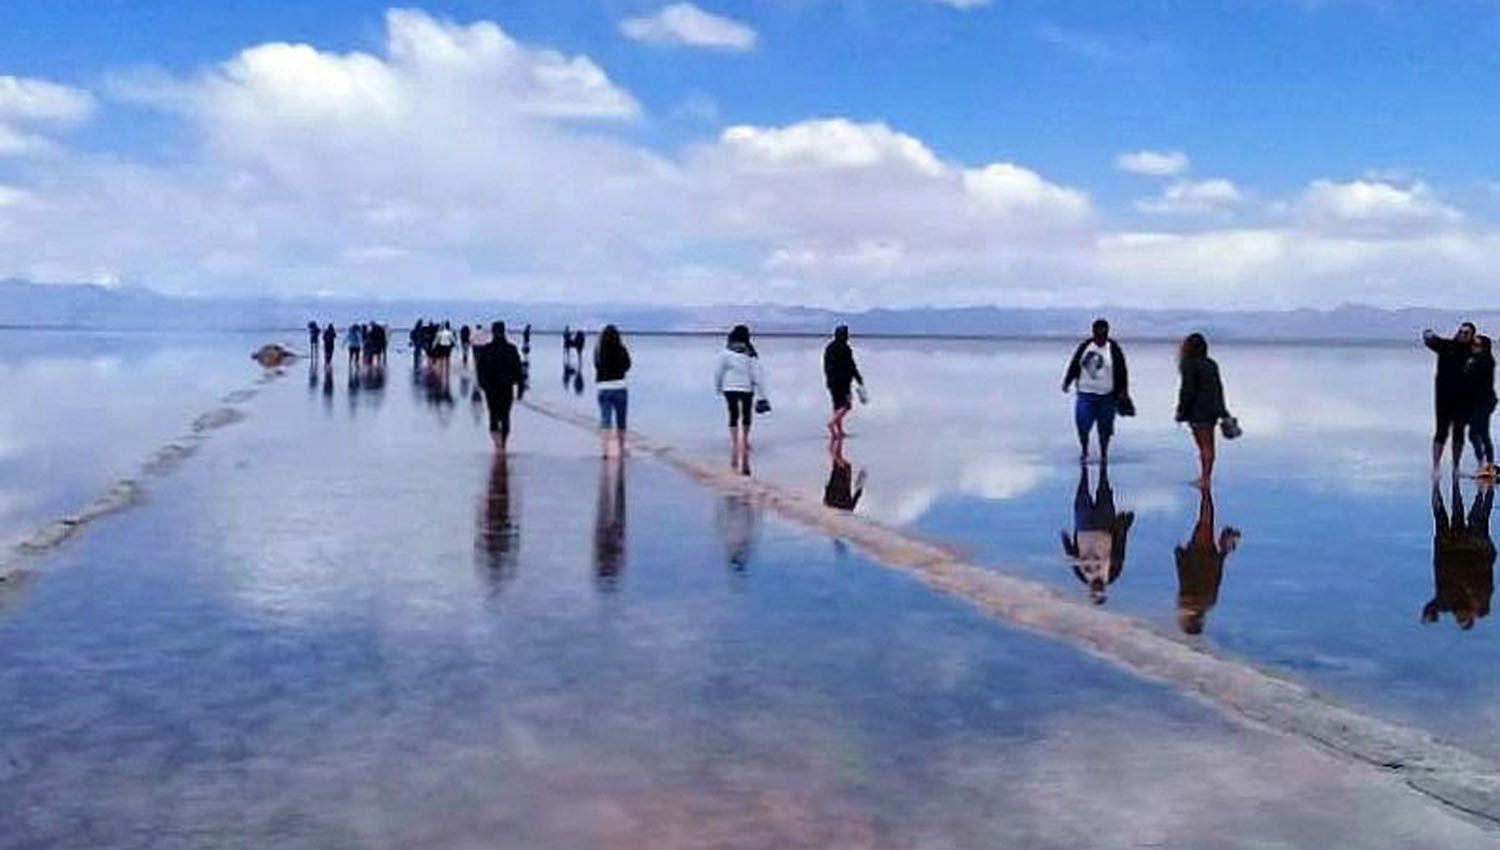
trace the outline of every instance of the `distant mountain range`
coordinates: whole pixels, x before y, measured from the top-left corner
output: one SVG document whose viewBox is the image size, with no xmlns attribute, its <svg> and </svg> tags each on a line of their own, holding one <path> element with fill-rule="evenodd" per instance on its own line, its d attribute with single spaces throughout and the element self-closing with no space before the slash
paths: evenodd
<svg viewBox="0 0 1500 850">
<path fill-rule="evenodd" d="M 531 323 L 538 332 L 570 326 L 594 329 L 609 321 L 633 332 L 693 333 L 721 331 L 738 322 L 749 323 L 759 333 L 826 333 L 836 324 L 847 323 L 860 334 L 978 337 L 1079 337 L 1097 315 L 1107 316 L 1122 339 L 1171 339 L 1197 329 L 1216 339 L 1369 341 L 1413 339 L 1426 326 L 1447 333 L 1462 316 L 1484 327 L 1500 328 L 1500 310 L 1481 310 L 1470 313 L 1422 308 L 1391 310 L 1354 305 L 1327 310 L 1249 311 L 1147 310 L 1110 307 L 1032 309 L 992 307 L 882 309 L 853 312 L 769 305 L 694 307 L 619 305 L 512 304 L 496 301 L 424 299 L 285 298 L 173 296 L 138 287 L 110 287 L 86 284 L 40 284 L 19 280 L 0 280 L 0 326 L 121 330 L 285 330 L 303 327 L 310 318 L 342 326 L 357 321 L 380 320 L 403 328 L 418 317 L 450 319 L 456 324 L 504 319 L 513 325 Z"/>
</svg>

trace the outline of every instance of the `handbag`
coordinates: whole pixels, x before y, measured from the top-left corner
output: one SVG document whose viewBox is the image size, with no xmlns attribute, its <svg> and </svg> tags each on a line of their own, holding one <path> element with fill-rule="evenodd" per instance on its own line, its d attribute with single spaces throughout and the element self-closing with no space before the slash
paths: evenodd
<svg viewBox="0 0 1500 850">
<path fill-rule="evenodd" d="M 1132 398 L 1127 394 L 1123 394 L 1118 398 L 1117 405 L 1117 412 L 1120 417 L 1134 417 L 1137 412 Z"/>
<path fill-rule="evenodd" d="M 754 408 L 756 414 L 763 415 L 771 413 L 772 407 L 768 399 L 763 397 L 756 400 Z"/>
<path fill-rule="evenodd" d="M 1220 431 L 1225 440 L 1233 440 L 1239 438 L 1243 432 L 1241 427 L 1236 417 L 1227 415 L 1220 419 Z"/>
<path fill-rule="evenodd" d="M 861 383 L 858 383 L 855 388 L 856 395 L 861 405 L 869 405 L 869 395 L 865 386 Z"/>
</svg>

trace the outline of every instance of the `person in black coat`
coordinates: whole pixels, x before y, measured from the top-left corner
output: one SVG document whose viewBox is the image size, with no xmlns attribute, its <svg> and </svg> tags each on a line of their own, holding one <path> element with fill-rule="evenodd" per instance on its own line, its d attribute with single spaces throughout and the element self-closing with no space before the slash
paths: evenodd
<svg viewBox="0 0 1500 850">
<path fill-rule="evenodd" d="M 1434 394 L 1436 427 L 1434 432 L 1432 453 L 1434 474 L 1440 465 L 1445 443 L 1451 439 L 1452 446 L 1451 457 L 1453 472 L 1457 473 L 1462 455 L 1465 429 L 1472 413 L 1472 403 L 1465 388 L 1464 367 L 1471 354 L 1476 330 L 1472 322 L 1463 322 L 1452 339 L 1444 339 L 1429 329 L 1423 332 L 1423 344 L 1437 355 Z"/>
<path fill-rule="evenodd" d="M 1228 416 L 1218 364 L 1208 356 L 1208 344 L 1202 333 L 1192 333 L 1183 341 L 1179 355 L 1180 387 L 1175 420 L 1188 425 L 1199 452 L 1200 468 L 1199 487 L 1206 489 L 1210 486 L 1215 459 L 1215 428 L 1221 419 Z"/>
<path fill-rule="evenodd" d="M 524 374 L 519 353 L 513 344 L 507 341 L 504 322 L 496 321 L 491 325 L 491 339 L 487 344 L 475 347 L 474 351 L 477 383 L 484 392 L 489 414 L 489 429 L 496 449 L 502 452 L 506 450 L 511 424 L 511 411 L 514 401 L 524 394 Z"/>
<path fill-rule="evenodd" d="M 823 359 L 826 385 L 830 395 L 833 413 L 827 424 L 832 439 L 842 439 L 845 435 L 844 420 L 852 408 L 852 386 L 857 381 L 862 388 L 864 383 L 848 341 L 850 331 L 846 325 L 840 325 L 835 329 L 833 340 L 826 346 Z"/>
<path fill-rule="evenodd" d="M 1477 466 L 1476 477 L 1482 480 L 1493 480 L 1496 476 L 1496 468 L 1494 464 L 1494 449 L 1490 431 L 1491 418 L 1496 405 L 1497 398 L 1495 390 L 1495 362 L 1492 351 L 1491 339 L 1487 336 L 1479 335 L 1474 338 L 1471 352 L 1464 365 L 1464 393 L 1471 408 L 1468 423 L 1469 438 L 1473 448 Z"/>
</svg>

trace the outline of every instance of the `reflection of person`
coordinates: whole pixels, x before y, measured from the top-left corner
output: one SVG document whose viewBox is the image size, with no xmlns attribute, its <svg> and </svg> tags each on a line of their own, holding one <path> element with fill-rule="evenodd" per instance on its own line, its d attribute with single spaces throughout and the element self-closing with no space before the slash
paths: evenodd
<svg viewBox="0 0 1500 850">
<path fill-rule="evenodd" d="M 507 339 L 503 321 L 492 322 L 490 341 L 474 350 L 477 381 L 485 396 L 489 414 L 489 428 L 495 447 L 502 452 L 506 451 L 510 431 L 512 406 L 517 397 L 524 394 L 524 379 L 519 352 Z"/>
<path fill-rule="evenodd" d="M 727 562 L 732 571 L 741 572 L 747 568 L 752 558 L 758 517 L 749 497 L 741 494 L 729 494 L 720 501 L 716 519 L 718 529 L 725 547 Z"/>
<path fill-rule="evenodd" d="M 1465 395 L 1471 407 L 1468 423 L 1469 436 L 1474 452 L 1477 466 L 1476 477 L 1491 481 L 1497 476 L 1494 461 L 1494 450 L 1490 429 L 1492 416 L 1496 406 L 1495 377 L 1495 364 L 1490 336 L 1478 335 L 1473 340 L 1471 351 L 1464 365 Z"/>
<path fill-rule="evenodd" d="M 1471 352 L 1476 329 L 1472 322 L 1462 322 L 1451 340 L 1442 338 L 1429 329 L 1424 331 L 1422 337 L 1425 346 L 1437 355 L 1434 392 L 1436 426 L 1433 439 L 1432 456 L 1433 471 L 1437 471 L 1441 461 L 1445 443 L 1451 441 L 1451 459 L 1453 471 L 1457 474 L 1463 450 L 1464 431 L 1471 412 L 1471 405 L 1464 387 L 1464 366 Z"/>
<path fill-rule="evenodd" d="M 857 382 L 863 388 L 864 383 L 848 341 L 850 331 L 846 325 L 840 325 L 835 329 L 833 339 L 825 348 L 823 360 L 826 384 L 832 402 L 832 415 L 827 424 L 831 437 L 841 440 L 845 435 L 844 420 L 852 408 L 852 385 Z"/>
<path fill-rule="evenodd" d="M 1076 386 L 1075 423 L 1081 448 L 1081 458 L 1087 460 L 1090 430 L 1097 430 L 1101 461 L 1107 461 L 1109 445 L 1113 434 L 1116 414 L 1131 416 L 1128 386 L 1128 369 L 1122 349 L 1109 335 L 1110 324 L 1102 318 L 1094 321 L 1091 330 L 1091 337 L 1078 345 L 1068 365 L 1062 386 L 1063 393 Z"/>
<path fill-rule="evenodd" d="M 1128 534 L 1134 522 L 1134 512 L 1117 513 L 1107 467 L 1101 467 L 1098 488 L 1091 495 L 1088 466 L 1080 465 L 1080 476 L 1073 503 L 1074 531 L 1071 536 L 1065 531 L 1061 533 L 1063 549 L 1072 562 L 1075 575 L 1087 586 L 1091 597 L 1097 605 L 1106 602 L 1105 587 L 1118 579 L 1123 570 Z"/>
<path fill-rule="evenodd" d="M 1187 335 L 1182 344 L 1179 355 L 1180 387 L 1175 419 L 1189 426 L 1199 453 L 1200 467 L 1199 488 L 1210 487 L 1215 459 L 1215 426 L 1228 414 L 1218 364 L 1208 356 L 1208 345 L 1205 337 L 1197 332 Z"/>
<path fill-rule="evenodd" d="M 493 458 L 487 488 L 483 496 L 476 533 L 475 548 L 477 559 L 488 582 L 496 591 L 513 576 L 516 566 L 520 531 L 518 520 L 514 515 L 507 456 L 498 452 Z"/>
<path fill-rule="evenodd" d="M 617 454 L 604 459 L 599 477 L 594 533 L 594 561 L 597 579 L 601 589 L 613 589 L 625 565 L 626 553 L 626 489 L 623 458 Z"/>
<path fill-rule="evenodd" d="M 851 463 L 843 455 L 844 440 L 837 438 L 829 440 L 830 472 L 824 495 L 824 506 L 850 512 L 855 510 L 863 494 L 867 474 L 862 468 L 856 476 Z"/>
<path fill-rule="evenodd" d="M 1215 539 L 1215 509 L 1211 489 L 1206 487 L 1200 491 L 1200 503 L 1196 522 L 1188 543 L 1175 547 L 1175 558 L 1179 584 L 1178 601 L 1178 623 L 1185 634 L 1199 635 L 1203 630 L 1208 612 L 1216 604 L 1223 576 L 1225 560 L 1237 547 L 1242 535 L 1238 529 L 1226 526 Z"/>
<path fill-rule="evenodd" d="M 1488 615 L 1493 588 L 1493 566 L 1497 553 L 1489 529 L 1494 496 L 1493 487 L 1481 484 L 1471 509 L 1466 517 L 1459 481 L 1455 478 L 1452 483 L 1452 514 L 1446 510 L 1438 486 L 1434 483 L 1431 494 L 1434 523 L 1434 596 L 1422 609 L 1422 621 L 1428 623 L 1436 622 L 1443 612 L 1452 613 L 1459 627 L 1466 630 L 1472 628 L 1477 619 Z"/>
</svg>

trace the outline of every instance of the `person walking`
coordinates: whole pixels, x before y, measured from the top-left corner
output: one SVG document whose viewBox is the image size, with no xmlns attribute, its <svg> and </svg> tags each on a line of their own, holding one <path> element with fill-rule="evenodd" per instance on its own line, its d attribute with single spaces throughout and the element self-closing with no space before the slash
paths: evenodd
<svg viewBox="0 0 1500 850">
<path fill-rule="evenodd" d="M 332 365 L 332 360 L 336 346 L 337 331 L 331 321 L 323 331 L 322 335 L 323 351 L 323 356 L 325 368 L 331 369 Z"/>
<path fill-rule="evenodd" d="M 1472 405 L 1467 395 L 1463 373 L 1465 365 L 1471 355 L 1476 329 L 1475 324 L 1466 321 L 1460 324 L 1452 340 L 1442 338 L 1430 329 L 1424 330 L 1422 337 L 1425 346 L 1436 354 L 1437 360 L 1434 387 L 1435 415 L 1436 424 L 1432 450 L 1432 468 L 1435 475 L 1440 465 L 1445 443 L 1451 442 L 1451 460 L 1453 472 L 1457 475 L 1463 450 L 1464 433 L 1472 412 Z"/>
<path fill-rule="evenodd" d="M 456 343 L 456 337 L 448 321 L 444 321 L 441 327 L 434 333 L 432 346 L 433 364 L 446 375 L 450 371 L 451 353 Z"/>
<path fill-rule="evenodd" d="M 309 357 L 315 361 L 318 356 L 318 352 L 321 335 L 321 331 L 316 321 L 308 321 L 307 327 L 310 349 Z"/>
<path fill-rule="evenodd" d="M 846 436 L 844 421 L 852 407 L 852 386 L 857 382 L 863 395 L 864 381 L 856 363 L 852 349 L 848 343 L 849 331 L 847 325 L 840 325 L 835 329 L 833 338 L 825 348 L 823 360 L 826 384 L 832 404 L 832 415 L 827 424 L 831 438 L 841 440 Z"/>
<path fill-rule="evenodd" d="M 715 374 L 715 389 L 725 398 L 732 446 L 732 467 L 745 474 L 749 469 L 750 435 L 753 414 L 757 412 L 756 398 L 760 397 L 760 412 L 769 412 L 769 403 L 766 399 L 763 372 L 748 327 L 742 324 L 734 327 L 729 333 L 725 347 L 720 353 Z"/>
<path fill-rule="evenodd" d="M 1204 335 L 1195 332 L 1187 336 L 1182 343 L 1179 355 L 1180 386 L 1175 420 L 1189 426 L 1199 453 L 1200 476 L 1196 484 L 1205 490 L 1210 486 L 1215 459 L 1215 428 L 1228 414 L 1218 365 L 1208 354 L 1208 344 Z"/>
<path fill-rule="evenodd" d="M 1475 335 L 1471 352 L 1464 366 L 1465 395 L 1471 407 L 1468 423 L 1469 438 L 1473 448 L 1477 466 L 1476 477 L 1489 482 L 1497 477 L 1494 463 L 1494 449 L 1490 431 L 1491 418 L 1496 406 L 1495 375 L 1495 364 L 1490 337 L 1483 335 Z"/>
<path fill-rule="evenodd" d="M 471 345 L 471 333 L 469 325 L 463 324 L 459 331 L 459 340 L 462 352 L 462 366 L 468 367 Z"/>
<path fill-rule="evenodd" d="M 504 322 L 494 321 L 491 326 L 490 341 L 475 348 L 476 379 L 485 396 L 489 417 L 489 428 L 495 448 L 501 452 L 506 451 L 511 427 L 511 411 L 514 401 L 525 393 L 519 354 L 514 346 L 507 340 Z"/>
<path fill-rule="evenodd" d="M 357 323 L 350 326 L 346 335 L 346 343 L 348 354 L 349 364 L 351 371 L 358 369 L 362 353 L 364 341 L 364 328 Z"/>
<path fill-rule="evenodd" d="M 615 454 L 624 454 L 628 407 L 628 392 L 626 376 L 631 367 L 631 357 L 616 326 L 611 323 L 602 329 L 594 351 L 595 377 L 600 418 L 600 428 L 603 456 L 609 457 Z"/>
<path fill-rule="evenodd" d="M 1076 386 L 1075 425 L 1080 445 L 1080 459 L 1088 460 L 1090 432 L 1097 430 L 1100 461 L 1106 463 L 1117 415 L 1129 416 L 1135 413 L 1129 396 L 1127 363 L 1122 349 L 1110 336 L 1110 327 L 1107 320 L 1100 318 L 1093 322 L 1090 337 L 1078 345 L 1067 367 L 1062 387 L 1064 394 Z"/>
</svg>

